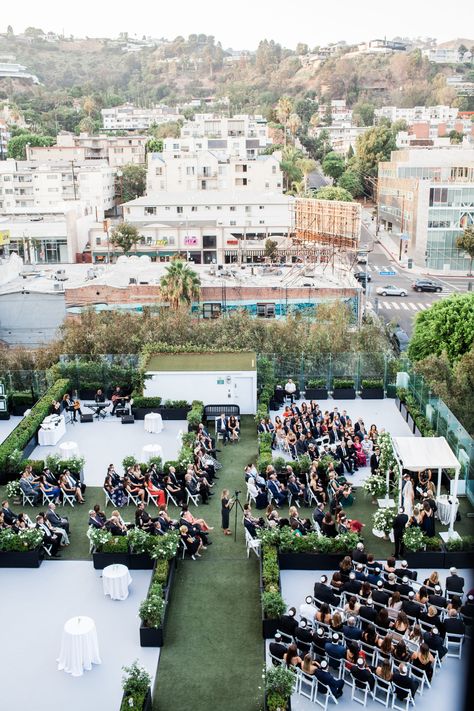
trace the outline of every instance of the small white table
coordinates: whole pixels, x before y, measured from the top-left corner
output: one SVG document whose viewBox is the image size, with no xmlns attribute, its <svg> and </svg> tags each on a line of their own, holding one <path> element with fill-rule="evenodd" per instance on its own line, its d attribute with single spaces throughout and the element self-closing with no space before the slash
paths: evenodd
<svg viewBox="0 0 474 711">
<path fill-rule="evenodd" d="M 454 505 L 454 519 L 455 521 L 459 506 L 459 499 L 453 499 L 453 497 L 446 495 L 441 495 L 436 498 L 438 518 L 442 525 L 449 525 L 451 520 L 451 510 Z"/>
<path fill-rule="evenodd" d="M 163 451 L 161 446 L 157 444 L 149 444 L 142 447 L 141 459 L 140 461 L 144 463 L 148 461 L 154 457 L 159 457 L 163 458 Z"/>
<path fill-rule="evenodd" d="M 112 600 L 123 600 L 127 599 L 129 592 L 129 586 L 132 581 L 128 568 L 122 564 L 113 564 L 104 568 L 102 573 L 103 585 L 103 591 L 105 596 L 109 595 Z"/>
<path fill-rule="evenodd" d="M 58 662 L 58 670 L 67 672 L 74 676 L 81 676 L 84 670 L 92 670 L 92 664 L 101 664 L 96 629 L 94 620 L 89 617 L 80 616 L 71 618 L 65 623 L 62 637 L 61 646 Z"/>
<path fill-rule="evenodd" d="M 38 432 L 38 442 L 40 446 L 54 446 L 63 437 L 66 432 L 66 428 L 64 416 L 60 415 L 59 419 L 55 416 L 48 416 L 43 422 Z"/>
<path fill-rule="evenodd" d="M 75 458 L 79 456 L 79 451 L 78 444 L 73 441 L 66 441 L 59 444 L 58 448 L 58 452 L 62 460 L 65 460 Z"/>
<path fill-rule="evenodd" d="M 144 427 L 145 431 L 152 433 L 160 433 L 163 429 L 163 423 L 161 414 L 152 412 L 144 416 Z"/>
</svg>

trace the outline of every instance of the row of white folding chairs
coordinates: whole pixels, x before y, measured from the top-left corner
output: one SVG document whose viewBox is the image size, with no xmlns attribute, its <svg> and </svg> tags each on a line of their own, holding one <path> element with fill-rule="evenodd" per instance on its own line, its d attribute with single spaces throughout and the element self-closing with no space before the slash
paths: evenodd
<svg viewBox="0 0 474 711">
<path fill-rule="evenodd" d="M 72 494 L 68 494 L 62 489 L 60 500 L 63 507 L 67 503 L 74 507 L 75 503 L 75 496 Z M 24 506 L 27 504 L 33 507 L 37 506 L 39 504 L 35 504 L 35 497 L 33 493 L 27 495 L 23 490 L 21 491 L 22 497 L 22 505 Z M 46 505 L 52 502 L 55 502 L 58 497 L 55 495 L 49 495 L 42 491 L 42 505 Z"/>
</svg>

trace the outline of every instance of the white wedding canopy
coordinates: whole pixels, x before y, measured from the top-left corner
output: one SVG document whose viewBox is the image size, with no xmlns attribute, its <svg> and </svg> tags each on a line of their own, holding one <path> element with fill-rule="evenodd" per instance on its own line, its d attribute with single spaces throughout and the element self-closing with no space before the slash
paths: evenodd
<svg viewBox="0 0 474 711">
<path fill-rule="evenodd" d="M 429 437 L 425 438 L 409 436 L 411 437 L 393 437 L 392 440 L 395 456 L 400 466 L 400 477 L 402 468 L 412 471 L 422 471 L 428 469 L 438 469 L 437 495 L 439 496 L 441 491 L 441 469 L 455 469 L 455 477 L 452 497 L 454 501 L 457 496 L 458 482 L 460 470 L 460 464 L 444 437 Z M 448 536 L 452 536 L 454 528 L 455 509 L 452 505 L 450 525 Z M 402 487 L 400 481 L 400 493 Z"/>
</svg>

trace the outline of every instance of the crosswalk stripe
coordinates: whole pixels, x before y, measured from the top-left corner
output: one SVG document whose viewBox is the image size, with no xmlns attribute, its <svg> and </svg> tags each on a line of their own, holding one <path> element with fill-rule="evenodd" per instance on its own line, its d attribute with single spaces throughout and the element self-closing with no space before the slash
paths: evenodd
<svg viewBox="0 0 474 711">
<path fill-rule="evenodd" d="M 400 306 L 396 302 L 392 302 L 392 305 L 395 310 L 400 310 Z"/>
<path fill-rule="evenodd" d="M 384 308 L 386 308 L 387 310 L 391 310 L 391 307 L 389 303 L 385 301 L 383 303 L 382 301 Z"/>
<path fill-rule="evenodd" d="M 408 311 L 409 309 L 408 305 L 404 303 L 402 303 L 401 306 L 404 310 Z"/>
<path fill-rule="evenodd" d="M 425 310 L 426 308 L 426 306 L 422 303 L 418 302 L 417 305 L 421 310 Z"/>
<path fill-rule="evenodd" d="M 417 311 L 418 309 L 416 305 L 417 304 L 411 303 L 408 305 L 410 306 L 412 310 Z"/>
</svg>

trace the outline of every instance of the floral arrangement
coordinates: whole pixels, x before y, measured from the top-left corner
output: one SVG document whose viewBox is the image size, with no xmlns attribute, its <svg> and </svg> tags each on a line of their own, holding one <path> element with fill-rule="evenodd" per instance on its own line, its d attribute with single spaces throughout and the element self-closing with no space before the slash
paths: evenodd
<svg viewBox="0 0 474 711">
<path fill-rule="evenodd" d="M 9 481 L 6 486 L 6 498 L 15 498 L 21 496 L 21 492 L 19 480 L 18 478 L 17 480 Z"/>
<path fill-rule="evenodd" d="M 426 537 L 420 528 L 416 527 L 411 527 L 405 530 L 403 537 L 403 541 L 407 550 L 414 552 L 416 552 L 426 548 Z"/>
<path fill-rule="evenodd" d="M 122 667 L 125 674 L 122 678 L 122 685 L 124 696 L 120 711 L 125 711 L 131 708 L 142 709 L 144 701 L 151 683 L 151 677 L 148 673 L 145 668 L 140 666 L 136 659 L 130 667 Z"/>
<path fill-rule="evenodd" d="M 129 548 L 131 553 L 141 554 L 147 551 L 149 544 L 148 542 L 149 536 L 146 532 L 139 528 L 135 527 L 135 528 L 129 530 L 127 536 Z"/>
<path fill-rule="evenodd" d="M 176 556 L 179 543 L 179 532 L 172 530 L 162 536 L 152 536 L 148 534 L 149 540 L 148 551 L 152 559 L 163 559 L 170 560 Z"/>
<path fill-rule="evenodd" d="M 126 536 L 120 536 L 114 537 L 106 529 L 101 529 L 91 528 L 88 534 L 89 539 L 97 552 L 127 552 L 130 548 L 130 552 L 138 554 L 148 552 L 151 558 L 171 560 L 176 555 L 179 542 L 179 533 L 176 531 L 170 531 L 162 536 L 154 536 L 136 528 L 129 530 Z"/>
<path fill-rule="evenodd" d="M 380 508 L 374 513 L 372 517 L 372 521 L 373 529 L 381 531 L 387 536 L 393 527 L 393 521 L 396 514 L 396 508 Z"/>
<path fill-rule="evenodd" d="M 0 551 L 16 551 L 21 552 L 33 550 L 39 547 L 43 539 L 43 532 L 35 528 L 23 530 L 17 533 L 10 529 L 4 529 L 0 531 Z"/>
<path fill-rule="evenodd" d="M 377 444 L 380 449 L 379 471 L 384 474 L 388 470 L 393 471 L 396 479 L 398 478 L 399 470 L 398 464 L 394 456 L 392 439 L 391 434 L 385 431 L 380 433 L 377 439 Z"/>
<path fill-rule="evenodd" d="M 161 627 L 166 603 L 163 597 L 163 592 L 162 585 L 157 582 L 153 582 L 149 589 L 147 597 L 140 605 L 139 611 L 139 615 L 145 627 L 152 627 L 157 628 Z"/>
<path fill-rule="evenodd" d="M 387 493 L 387 489 L 386 480 L 384 476 L 378 474 L 369 477 L 364 483 L 363 486 L 364 491 L 368 494 L 373 498 L 380 498 L 384 497 Z"/>
</svg>

